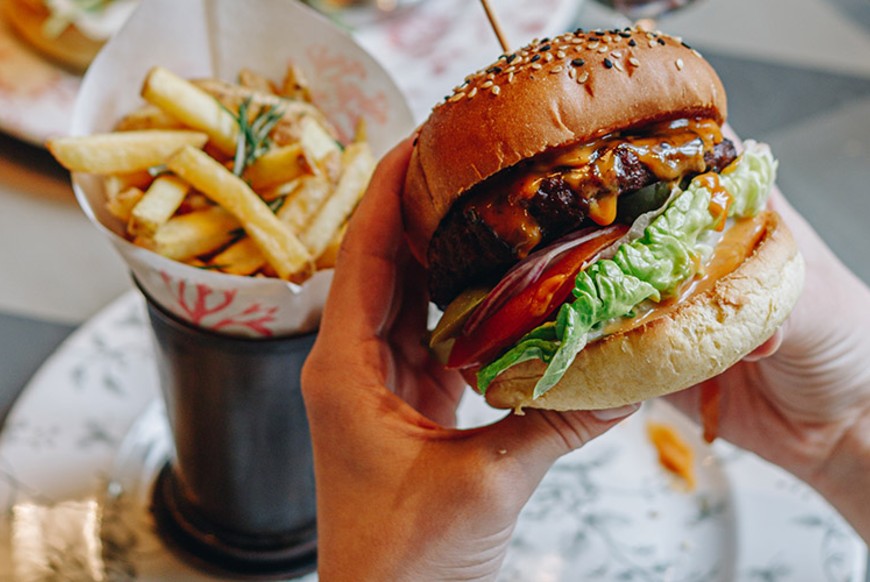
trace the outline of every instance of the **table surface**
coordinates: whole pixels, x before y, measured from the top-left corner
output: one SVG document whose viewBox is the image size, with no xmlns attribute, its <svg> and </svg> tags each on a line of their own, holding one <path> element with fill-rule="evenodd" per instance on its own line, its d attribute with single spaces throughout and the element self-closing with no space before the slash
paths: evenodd
<svg viewBox="0 0 870 582">
<path fill-rule="evenodd" d="M 865 250 L 870 239 L 865 226 L 870 209 L 870 196 L 866 196 L 870 179 L 870 1 L 860 0 L 705 0 L 660 22 L 662 30 L 680 36 L 707 57 L 721 75 L 729 97 L 729 122 L 741 136 L 769 142 L 780 162 L 779 184 L 784 192 L 842 258 L 864 281 L 870 281 L 870 256 Z M 12 402 L 41 363 L 70 332 L 132 286 L 128 274 L 112 248 L 79 210 L 69 185 L 69 177 L 43 150 L 0 134 L 0 424 Z M 610 14 L 587 2 L 580 11 L 577 24 L 588 27 L 613 25 Z"/>
</svg>

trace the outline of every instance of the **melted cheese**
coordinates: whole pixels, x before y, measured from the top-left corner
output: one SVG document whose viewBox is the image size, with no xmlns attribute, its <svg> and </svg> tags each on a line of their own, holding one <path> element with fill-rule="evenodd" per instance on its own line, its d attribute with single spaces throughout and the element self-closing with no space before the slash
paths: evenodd
<svg viewBox="0 0 870 582">
<path fill-rule="evenodd" d="M 501 173 L 483 183 L 463 201 L 462 212 L 479 218 L 513 249 L 517 257 L 522 258 L 541 242 L 541 228 L 527 209 L 528 202 L 536 193 L 545 179 L 560 176 L 577 195 L 583 211 L 592 221 L 603 226 L 613 223 L 616 217 L 619 176 L 624 172 L 616 148 L 627 148 L 661 181 L 675 181 L 686 175 L 703 172 L 707 167 L 703 155 L 723 139 L 719 125 L 708 119 L 683 119 L 675 121 L 659 123 L 630 134 L 609 134 L 588 143 L 568 146 L 541 155 L 526 163 Z"/>
</svg>

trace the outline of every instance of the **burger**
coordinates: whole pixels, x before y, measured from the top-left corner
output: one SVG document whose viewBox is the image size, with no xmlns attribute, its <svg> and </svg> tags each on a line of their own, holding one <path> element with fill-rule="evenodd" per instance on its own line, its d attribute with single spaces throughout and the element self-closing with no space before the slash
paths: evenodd
<svg viewBox="0 0 870 582">
<path fill-rule="evenodd" d="M 535 41 L 471 75 L 430 112 L 415 141 L 401 200 L 407 239 L 414 256 L 427 268 L 430 299 L 444 312 L 430 335 L 429 345 L 448 367 L 459 369 L 495 408 L 573 410 L 616 407 L 686 388 L 724 371 L 771 336 L 792 310 L 803 284 L 803 263 L 789 230 L 766 205 L 778 165 L 767 146 L 749 141 L 740 146 L 723 135 L 727 99 L 720 78 L 699 53 L 678 39 L 656 32 L 630 29 L 578 31 Z"/>
<path fill-rule="evenodd" d="M 49 58 L 77 72 L 83 72 L 109 38 L 120 29 L 137 4 L 136 0 L 0 0 L 7 20 L 15 31 L 30 45 Z"/>
</svg>

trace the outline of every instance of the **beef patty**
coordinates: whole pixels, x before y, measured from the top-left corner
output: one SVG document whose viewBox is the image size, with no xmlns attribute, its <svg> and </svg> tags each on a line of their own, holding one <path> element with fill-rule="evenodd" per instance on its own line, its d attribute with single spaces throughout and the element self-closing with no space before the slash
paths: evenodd
<svg viewBox="0 0 870 582">
<path fill-rule="evenodd" d="M 442 309 L 464 289 L 477 285 L 491 285 L 498 281 L 510 267 L 534 248 L 547 244 L 577 229 L 603 221 L 591 212 L 589 207 L 611 195 L 614 205 L 616 198 L 663 180 L 658 164 L 648 164 L 636 150 L 623 144 L 610 148 L 608 171 L 583 172 L 578 176 L 563 168 L 534 180 L 533 192 L 512 203 L 518 230 L 535 232 L 522 234 L 535 243 L 531 249 L 505 239 L 503 225 L 492 225 L 503 220 L 504 212 L 494 219 L 491 210 L 479 200 L 501 189 L 515 186 L 524 168 L 508 171 L 473 188 L 462 197 L 463 203 L 456 203 L 441 222 L 432 239 L 428 253 L 430 268 L 429 289 L 431 299 Z M 720 171 L 736 158 L 736 149 L 731 141 L 725 139 L 703 150 L 703 170 L 696 166 L 682 176 L 687 177 L 708 171 Z M 665 164 L 684 164 L 685 150 L 667 147 L 656 153 Z M 617 213 L 615 221 L 629 221 Z M 484 208 L 491 214 L 485 217 Z M 694 147 L 703 147 L 699 142 Z"/>
</svg>

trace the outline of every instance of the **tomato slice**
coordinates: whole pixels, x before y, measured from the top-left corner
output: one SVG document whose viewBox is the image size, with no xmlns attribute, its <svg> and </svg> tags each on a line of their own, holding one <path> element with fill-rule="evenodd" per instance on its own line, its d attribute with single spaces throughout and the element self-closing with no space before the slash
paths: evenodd
<svg viewBox="0 0 870 582">
<path fill-rule="evenodd" d="M 491 361 L 502 351 L 515 343 L 526 333 L 546 321 L 568 298 L 573 288 L 576 276 L 584 268 L 605 248 L 624 235 L 630 227 L 616 224 L 601 229 L 595 237 L 567 251 L 545 271 L 537 281 L 512 297 L 498 310 L 482 321 L 469 333 L 463 333 L 457 337 L 449 356 L 447 365 L 451 368 L 463 368 L 482 365 Z"/>
</svg>

